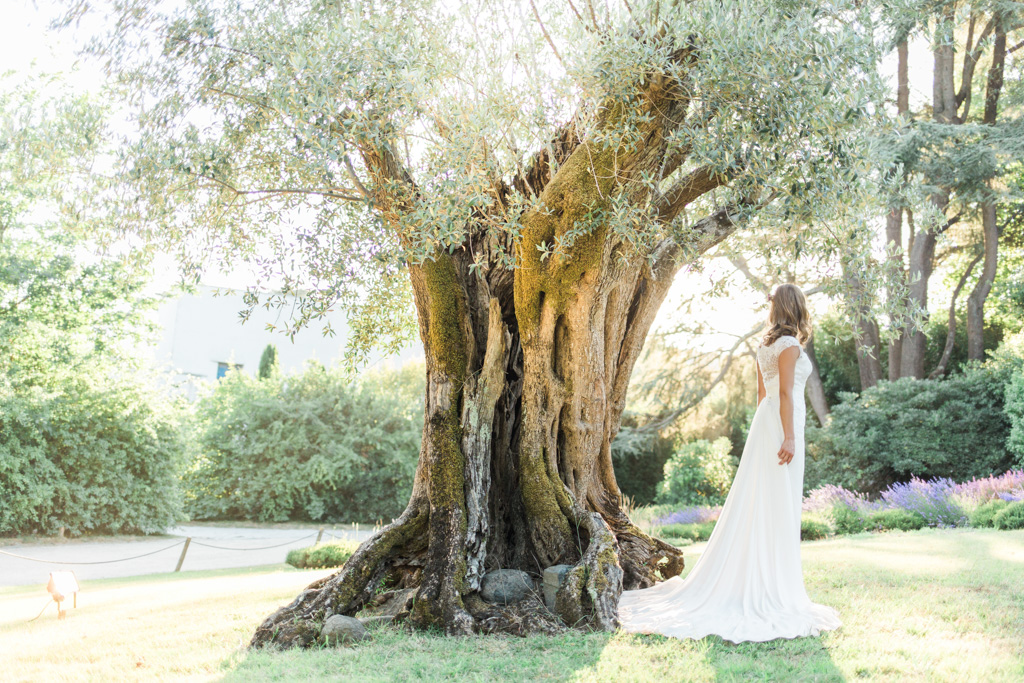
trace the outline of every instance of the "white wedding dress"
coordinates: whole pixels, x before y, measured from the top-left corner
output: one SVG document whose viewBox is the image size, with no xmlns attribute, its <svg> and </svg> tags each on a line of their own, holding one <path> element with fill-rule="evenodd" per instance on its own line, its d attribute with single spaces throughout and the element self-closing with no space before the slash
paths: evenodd
<svg viewBox="0 0 1024 683">
<path fill-rule="evenodd" d="M 760 346 L 756 355 L 767 394 L 754 415 L 737 473 L 705 551 L 685 580 L 677 576 L 650 588 L 623 592 L 619 606 L 620 622 L 623 630 L 695 639 L 715 634 L 734 643 L 818 635 L 820 631 L 835 629 L 842 624 L 835 609 L 811 602 L 804 587 L 800 555 L 800 525 L 804 463 L 804 387 L 813 365 L 802 349 L 794 370 L 794 403 L 795 455 L 791 463 L 781 466 L 777 455 L 784 438 L 779 405 L 778 356 L 785 349 L 800 344 L 793 336 L 782 336 L 768 347 Z"/>
</svg>

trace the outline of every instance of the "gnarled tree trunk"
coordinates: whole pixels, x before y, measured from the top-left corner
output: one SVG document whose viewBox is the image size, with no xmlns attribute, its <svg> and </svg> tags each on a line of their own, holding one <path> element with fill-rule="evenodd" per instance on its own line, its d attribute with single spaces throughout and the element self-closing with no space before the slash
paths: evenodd
<svg viewBox="0 0 1024 683">
<path fill-rule="evenodd" d="M 564 624 L 610 629 L 617 627 L 616 605 L 622 589 L 645 587 L 682 571 L 682 551 L 644 534 L 625 514 L 612 466 L 611 443 L 619 429 L 629 379 L 654 317 L 682 263 L 680 246 L 666 238 L 649 254 L 631 255 L 623 244 L 599 226 L 577 238 L 568 251 L 544 257 L 538 245 L 551 244 L 573 229 L 586 212 L 607 202 L 617 187 L 642 172 L 665 167 L 666 133 L 684 119 L 687 103 L 684 92 L 652 79 L 645 100 L 649 120 L 633 147 L 612 149 L 578 140 L 570 124 L 512 187 L 539 196 L 545 209 L 523 215 L 516 270 L 498 267 L 490 251 L 496 247 L 481 220 L 460 249 L 435 252 L 432 259 L 409 266 L 426 362 L 427 388 L 421 453 L 410 503 L 402 515 L 363 544 L 338 573 L 307 588 L 296 600 L 268 617 L 256 632 L 251 645 L 306 646 L 316 641 L 324 621 L 333 614 L 355 614 L 383 592 L 416 589 L 408 618 L 418 625 L 438 625 L 453 634 L 513 628 L 477 595 L 485 572 L 500 568 L 522 569 L 536 576 L 552 564 L 572 565 L 555 604 Z M 685 205 L 725 180 L 697 169 L 653 205 L 669 219 Z M 723 239 L 734 227 L 728 208 L 693 224 L 696 255 Z M 363 153 L 368 166 L 384 180 L 413 186 L 385 146 Z M 377 201 L 398 226 L 402 208 L 393 195 Z"/>
</svg>

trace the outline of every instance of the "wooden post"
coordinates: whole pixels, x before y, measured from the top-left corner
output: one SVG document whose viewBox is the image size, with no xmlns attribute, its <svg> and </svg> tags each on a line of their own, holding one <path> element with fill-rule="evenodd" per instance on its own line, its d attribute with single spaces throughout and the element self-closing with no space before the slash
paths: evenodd
<svg viewBox="0 0 1024 683">
<path fill-rule="evenodd" d="M 321 541 L 324 532 L 324 528 L 320 526 L 317 538 L 315 542 L 315 545 L 319 545 Z"/>
<path fill-rule="evenodd" d="M 176 567 L 174 571 L 178 573 L 181 569 L 188 549 L 190 544 L 191 538 L 187 537 L 185 542 L 180 556 Z"/>
</svg>

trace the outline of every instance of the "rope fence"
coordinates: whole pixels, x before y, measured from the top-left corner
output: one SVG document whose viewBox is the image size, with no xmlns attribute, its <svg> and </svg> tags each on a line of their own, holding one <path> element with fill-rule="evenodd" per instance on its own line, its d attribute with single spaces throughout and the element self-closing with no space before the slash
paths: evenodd
<svg viewBox="0 0 1024 683">
<path fill-rule="evenodd" d="M 326 531 L 322 528 L 317 532 L 276 544 L 256 547 L 236 547 L 211 544 L 202 542 L 189 537 L 162 548 L 133 556 L 109 560 L 91 561 L 62 561 L 37 558 L 1 550 L 0 555 L 7 556 L 23 560 L 45 564 L 64 565 L 97 565 L 110 564 L 134 560 L 161 553 L 179 546 L 184 546 L 174 572 L 180 571 L 190 545 L 195 545 L 211 549 L 243 552 L 265 550 L 284 547 L 290 545 L 316 537 L 314 544 L 320 544 L 325 535 L 333 540 L 350 540 L 345 537 L 339 537 Z M 356 532 L 359 530 L 357 525 Z"/>
<path fill-rule="evenodd" d="M 160 549 L 126 558 L 121 558 L 113 560 L 97 561 L 86 561 L 72 562 L 52 560 L 39 559 L 0 550 L 0 554 L 24 560 L 42 563 L 65 565 L 94 565 L 115 563 L 133 560 L 160 553 L 183 544 L 187 541 L 179 541 L 166 547 Z"/>
</svg>

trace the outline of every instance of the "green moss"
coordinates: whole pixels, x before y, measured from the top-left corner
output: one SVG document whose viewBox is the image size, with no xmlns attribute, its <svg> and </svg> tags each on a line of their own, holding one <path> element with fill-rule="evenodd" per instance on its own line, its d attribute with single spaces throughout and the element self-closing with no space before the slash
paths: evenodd
<svg viewBox="0 0 1024 683">
<path fill-rule="evenodd" d="M 452 400 L 453 404 L 458 403 L 468 360 L 464 324 L 467 314 L 464 292 L 451 257 L 443 252 L 435 254 L 435 259 L 426 261 L 421 265 L 428 296 L 428 324 L 429 346 L 427 350 L 437 362 L 440 370 L 452 380 L 454 390 Z"/>
</svg>

